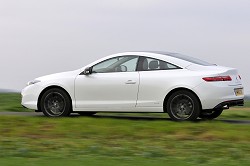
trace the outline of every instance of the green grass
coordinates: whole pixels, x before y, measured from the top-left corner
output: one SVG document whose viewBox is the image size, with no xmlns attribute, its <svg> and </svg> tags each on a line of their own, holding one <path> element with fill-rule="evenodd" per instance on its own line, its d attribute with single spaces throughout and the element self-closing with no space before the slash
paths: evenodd
<svg viewBox="0 0 250 166">
<path fill-rule="evenodd" d="M 69 165 L 103 165 L 118 166 L 143 165 L 147 166 L 155 165 L 159 166 L 164 165 L 178 165 L 182 166 L 189 165 L 249 165 L 250 161 L 250 139 L 249 124 L 235 124 L 225 123 L 219 120 L 191 122 L 174 122 L 162 119 L 158 120 L 150 120 L 146 118 L 111 118 L 118 114 L 102 114 L 105 115 L 112 115 L 111 117 L 99 116 L 88 117 L 74 116 L 65 118 L 32 117 L 0 115 L 0 165 Z M 22 108 L 20 104 L 20 94 L 0 94 L 0 111 L 20 111 Z M 244 108 L 238 107 L 225 111 L 218 119 L 227 119 L 250 120 L 250 105 L 248 101 Z M 137 116 L 160 117 L 166 117 L 166 114 L 119 114 L 133 117 Z M 28 111 L 24 108 L 22 111 Z"/>
<path fill-rule="evenodd" d="M 88 117 L 53 118 L 39 117 L 6 116 L 0 116 L 0 163 L 10 163 L 32 161 L 39 165 L 46 163 L 60 164 L 66 162 L 78 163 L 86 161 L 90 165 L 98 165 L 102 164 L 115 165 L 128 165 L 132 163 L 142 165 L 163 165 L 170 162 L 174 165 L 190 165 L 194 164 L 205 165 L 221 164 L 232 165 L 238 164 L 245 165 L 249 164 L 250 160 L 250 134 L 248 125 L 237 125 L 214 121 L 208 122 L 198 122 L 194 123 L 188 122 L 180 123 L 168 121 L 131 120 L 125 119 L 100 118 Z"/>
<path fill-rule="evenodd" d="M 21 104 L 21 94 L 15 93 L 0 93 L 0 112 L 12 111 L 13 112 L 25 112 L 30 111 L 30 110 L 23 108 Z"/>
<path fill-rule="evenodd" d="M 41 159 L 34 159 L 14 158 L 8 158 L 0 159 L 0 164 L 6 166 L 13 166 L 20 165 L 31 166 L 38 165 L 45 166 L 43 165 L 63 166 L 61 165 L 78 166 L 80 165 L 89 166 L 95 165 L 100 166 L 129 166 L 134 165 L 139 166 L 137 165 L 148 166 L 161 166 L 172 165 L 176 165 L 177 162 L 172 159 L 164 159 L 158 160 L 160 159 L 156 159 L 138 158 L 140 157 L 134 158 L 123 158 L 119 159 L 115 158 L 95 157 L 87 157 L 89 158 L 71 159 L 72 158 L 67 159 L 63 158 L 57 159 L 49 159 L 45 160 Z M 182 161 L 178 161 L 178 165 L 183 166 L 188 166 L 189 164 Z"/>
<path fill-rule="evenodd" d="M 248 100 L 249 101 L 245 101 L 244 106 L 246 107 L 250 107 L 250 101 Z"/>
</svg>

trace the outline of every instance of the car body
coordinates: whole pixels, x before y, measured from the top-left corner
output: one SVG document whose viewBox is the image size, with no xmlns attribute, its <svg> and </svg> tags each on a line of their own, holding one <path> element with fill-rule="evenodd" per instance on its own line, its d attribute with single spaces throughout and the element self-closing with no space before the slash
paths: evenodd
<svg viewBox="0 0 250 166">
<path fill-rule="evenodd" d="M 67 116 L 72 112 L 76 112 L 82 114 L 93 114 L 97 112 L 167 112 L 173 120 L 193 120 L 199 117 L 213 119 L 220 115 L 223 110 L 232 106 L 244 104 L 244 93 L 241 78 L 238 73 L 237 69 L 215 65 L 187 56 L 176 53 L 160 52 L 125 52 L 107 56 L 96 61 L 80 69 L 72 71 L 54 74 L 41 77 L 29 82 L 27 86 L 22 91 L 22 105 L 30 109 L 41 111 L 48 116 Z"/>
</svg>

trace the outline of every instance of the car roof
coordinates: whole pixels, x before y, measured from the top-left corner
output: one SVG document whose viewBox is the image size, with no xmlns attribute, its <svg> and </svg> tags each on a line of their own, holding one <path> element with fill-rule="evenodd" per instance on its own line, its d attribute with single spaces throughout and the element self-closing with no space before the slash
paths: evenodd
<svg viewBox="0 0 250 166">
<path fill-rule="evenodd" d="M 186 68 L 188 66 L 192 64 L 207 66 L 211 66 L 213 64 L 210 64 L 201 60 L 188 56 L 183 55 L 181 54 L 168 52 L 160 51 L 132 51 L 128 52 L 125 52 L 113 54 L 102 58 L 84 67 L 89 67 L 101 62 L 110 58 L 122 56 L 143 56 L 151 58 L 153 58 L 165 61 L 178 66 L 182 68 Z"/>
<path fill-rule="evenodd" d="M 201 60 L 200 59 L 185 55 L 178 53 L 169 52 L 163 51 L 141 51 L 145 53 L 150 53 L 159 54 L 175 58 L 190 62 L 196 64 L 204 66 L 210 66 L 215 65 L 210 63 L 209 63 L 205 61 Z"/>
</svg>

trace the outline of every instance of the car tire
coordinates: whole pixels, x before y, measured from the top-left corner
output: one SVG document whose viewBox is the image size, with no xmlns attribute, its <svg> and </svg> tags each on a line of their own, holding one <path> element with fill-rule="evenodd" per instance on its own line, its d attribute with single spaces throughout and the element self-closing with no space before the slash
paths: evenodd
<svg viewBox="0 0 250 166">
<path fill-rule="evenodd" d="M 45 116 L 52 117 L 56 117 L 69 116 L 70 112 L 71 114 L 72 107 L 71 100 L 67 93 L 63 90 L 58 88 L 53 88 L 48 90 L 42 95 L 40 105 L 41 110 Z"/>
<path fill-rule="evenodd" d="M 96 114 L 96 112 L 78 112 L 79 115 L 84 116 L 91 116 Z"/>
<path fill-rule="evenodd" d="M 198 97 L 193 93 L 189 91 L 185 90 L 179 90 L 181 91 L 177 91 L 170 95 L 170 96 L 167 102 L 167 111 L 171 119 L 175 121 L 193 121 L 197 119 L 200 114 L 201 107 L 200 104 Z"/>
<path fill-rule="evenodd" d="M 223 109 L 218 109 L 220 110 L 215 110 L 203 111 L 200 113 L 199 118 L 204 119 L 211 120 L 217 118 L 219 116 L 220 116 L 223 111 Z"/>
</svg>

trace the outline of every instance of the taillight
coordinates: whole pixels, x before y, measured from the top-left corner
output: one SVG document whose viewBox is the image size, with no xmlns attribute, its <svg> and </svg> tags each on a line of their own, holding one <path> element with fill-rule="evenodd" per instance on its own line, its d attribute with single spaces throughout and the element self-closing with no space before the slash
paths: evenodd
<svg viewBox="0 0 250 166">
<path fill-rule="evenodd" d="M 217 76 L 215 77 L 207 77 L 201 78 L 204 80 L 208 82 L 221 81 L 231 81 L 232 80 L 230 76 Z"/>
</svg>

